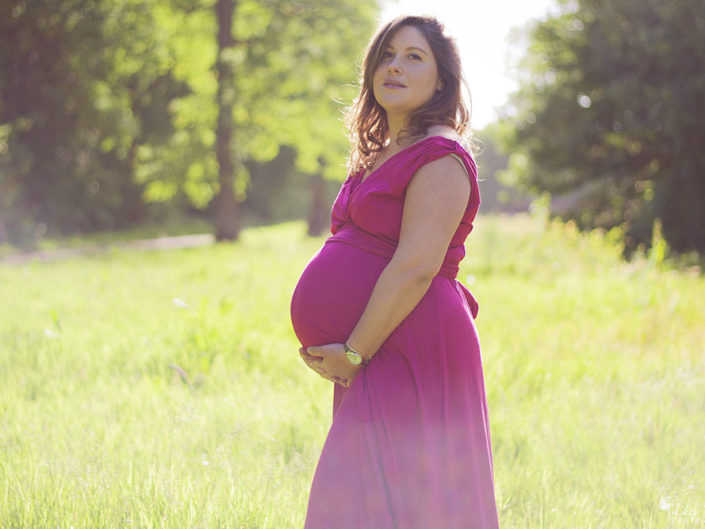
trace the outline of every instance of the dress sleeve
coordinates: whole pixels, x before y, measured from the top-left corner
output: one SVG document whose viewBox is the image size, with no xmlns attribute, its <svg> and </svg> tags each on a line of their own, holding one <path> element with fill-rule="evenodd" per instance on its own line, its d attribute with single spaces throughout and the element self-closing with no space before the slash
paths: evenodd
<svg viewBox="0 0 705 529">
<path fill-rule="evenodd" d="M 471 187 L 471 192 L 463 221 L 471 223 L 479 209 L 480 201 L 480 195 L 477 177 L 477 167 L 473 158 L 459 142 L 448 138 L 439 136 L 432 138 L 428 141 L 420 144 L 418 149 L 407 160 L 408 166 L 402 171 L 398 171 L 393 182 L 397 192 L 404 193 L 415 173 L 424 165 L 448 155 L 452 156 L 461 162 L 470 181 Z"/>
</svg>

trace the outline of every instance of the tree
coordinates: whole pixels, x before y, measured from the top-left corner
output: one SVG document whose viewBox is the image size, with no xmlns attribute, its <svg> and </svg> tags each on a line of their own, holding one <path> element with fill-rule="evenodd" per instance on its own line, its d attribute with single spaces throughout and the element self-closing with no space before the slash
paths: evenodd
<svg viewBox="0 0 705 529">
<path fill-rule="evenodd" d="M 350 101 L 354 93 L 353 82 L 357 74 L 355 65 L 374 25 L 378 8 L 376 1 L 299 0 L 295 2 L 280 0 L 204 0 L 200 2 L 173 0 L 173 11 L 162 22 L 170 33 L 169 41 L 176 58 L 175 76 L 190 85 L 191 93 L 174 105 L 179 148 L 165 151 L 144 149 L 139 153 L 145 169 L 139 176 L 146 187 L 146 195 L 156 200 L 168 200 L 183 196 L 198 207 L 210 205 L 219 238 L 233 239 L 241 229 L 242 209 L 250 179 L 249 166 L 275 159 L 281 145 L 295 149 L 297 171 L 332 179 L 340 179 L 345 170 L 341 161 L 346 158 L 347 144 L 341 119 L 342 101 Z"/>
<path fill-rule="evenodd" d="M 339 104 L 352 98 L 355 63 L 376 19 L 377 1 L 251 0 L 128 0 L 41 2 L 23 1 L 0 4 L 0 234 L 11 233 L 17 241 L 44 228 L 59 233 L 123 227 L 142 218 L 149 203 L 187 204 L 213 212 L 218 238 L 235 238 L 240 228 L 238 211 L 248 187 L 247 162 L 263 162 L 274 159 L 282 145 L 295 149 L 297 171 L 340 179 L 347 148 Z"/>
<path fill-rule="evenodd" d="M 216 133 L 216 154 L 219 170 L 218 176 L 219 190 L 214 201 L 214 220 L 216 240 L 231 239 L 236 239 L 240 229 L 240 223 L 238 205 L 233 189 L 235 173 L 235 167 L 231 148 L 234 125 L 232 117 L 235 96 L 233 92 L 234 84 L 234 67 L 228 56 L 235 43 L 232 33 L 233 19 L 235 4 L 233 0 L 216 0 L 215 9 L 218 30 L 217 35 L 218 55 L 216 60 L 217 82 L 217 97 L 218 113 Z"/>
<path fill-rule="evenodd" d="M 274 159 L 282 145 L 293 148 L 296 154 L 295 165 L 298 172 L 341 180 L 348 147 L 342 122 L 342 101 L 350 101 L 355 91 L 356 64 L 374 24 L 378 7 L 376 1 L 341 2 L 336 0 L 262 1 L 204 0 L 201 4 L 179 3 L 168 23 L 179 29 L 186 23 L 197 29 L 203 52 L 196 58 L 187 51 L 194 38 L 190 33 L 175 31 L 171 38 L 177 57 L 183 57 L 191 68 L 179 72 L 194 91 L 178 105 L 177 122 L 190 132 L 184 135 L 185 151 L 203 153 L 190 159 L 186 168 L 175 178 L 172 172 L 161 170 L 142 174 L 149 196 L 153 189 L 160 199 L 183 193 L 200 206 L 209 202 L 219 239 L 235 239 L 240 229 L 242 210 L 250 176 L 247 167 Z M 202 39 L 203 35 L 216 35 L 220 44 L 212 46 Z M 213 100 L 221 101 L 216 112 L 208 107 Z M 218 144 L 217 157 L 205 150 Z M 206 133 L 218 129 L 216 136 Z M 213 63 L 217 74 L 213 76 Z"/>
<path fill-rule="evenodd" d="M 705 150 L 701 149 L 705 136 L 705 51 L 702 42 L 705 31 L 705 4 L 700 0 L 675 0 L 667 3 L 654 0 L 562 0 L 560 13 L 535 25 L 529 34 L 529 51 L 521 66 L 522 85 L 506 112 L 517 128 L 508 148 L 515 152 L 510 161 L 511 171 L 530 189 L 558 194 L 572 191 L 572 200 L 562 214 L 586 228 L 625 226 L 629 249 L 650 241 L 655 218 L 662 220 L 664 237 L 676 251 L 705 250 L 705 208 L 700 204 L 705 193 Z"/>
<path fill-rule="evenodd" d="M 341 118 L 341 101 L 350 101 L 353 91 L 351 85 L 357 74 L 355 64 L 374 24 L 377 7 L 376 1 L 341 2 L 333 0 L 300 0 L 294 3 L 275 0 L 253 4 L 238 0 L 239 15 L 233 24 L 234 36 L 231 53 L 240 59 L 241 70 L 248 74 L 237 76 L 232 87 L 236 95 L 233 112 L 240 139 L 234 147 L 241 159 L 267 160 L 274 158 L 281 144 L 295 148 L 297 169 L 311 174 L 312 205 L 308 231 L 314 233 L 320 231 L 320 214 L 324 175 L 339 179 L 344 173 L 341 161 L 345 159 L 347 144 Z M 229 201 L 230 219 L 236 216 L 236 202 Z"/>
<path fill-rule="evenodd" d="M 137 0 L 118 0 L 97 3 L 68 0 L 58 3 L 30 2 L 0 3 L 0 32 L 3 44 L 0 48 L 0 222 L 7 237 L 17 243 L 32 239 L 47 230 L 62 233 L 121 227 L 144 218 L 143 186 L 133 178 L 137 165 L 136 153 L 142 144 L 160 145 L 174 132 L 167 108 L 172 99 L 185 95 L 186 87 L 173 79 L 158 32 L 154 29 L 152 9 Z"/>
</svg>

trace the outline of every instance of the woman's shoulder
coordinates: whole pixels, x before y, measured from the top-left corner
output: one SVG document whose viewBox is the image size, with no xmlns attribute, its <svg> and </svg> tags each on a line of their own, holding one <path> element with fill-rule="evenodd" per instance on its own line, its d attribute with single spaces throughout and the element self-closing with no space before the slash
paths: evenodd
<svg viewBox="0 0 705 529">
<path fill-rule="evenodd" d="M 441 167 L 441 165 L 446 172 L 455 166 L 458 170 L 462 168 L 462 173 L 470 177 L 476 174 L 476 168 L 471 149 L 466 139 L 451 127 L 440 125 L 430 126 L 424 139 L 427 144 L 427 155 L 431 158 L 427 162 L 434 162 L 430 165 Z M 455 159 L 449 166 L 447 156 Z"/>
<path fill-rule="evenodd" d="M 429 128 L 425 137 L 420 141 L 425 143 L 435 150 L 440 147 L 442 151 L 451 151 L 454 153 L 468 158 L 471 163 L 474 163 L 473 150 L 469 141 L 450 126 L 436 125 Z"/>
<path fill-rule="evenodd" d="M 458 142 L 462 145 L 465 141 L 463 137 L 456 131 L 452 128 L 448 126 L 442 125 L 435 125 L 428 128 L 425 138 L 435 137 L 439 137 L 444 138 Z"/>
<path fill-rule="evenodd" d="M 428 128 L 425 136 L 422 141 L 433 139 L 439 140 L 447 145 L 448 143 L 455 144 L 453 147 L 456 151 L 462 152 L 469 157 L 468 158 L 473 159 L 473 150 L 471 144 L 466 137 L 463 136 L 451 127 L 442 125 L 436 125 Z M 433 141 L 430 143 L 434 144 L 437 142 Z"/>
</svg>

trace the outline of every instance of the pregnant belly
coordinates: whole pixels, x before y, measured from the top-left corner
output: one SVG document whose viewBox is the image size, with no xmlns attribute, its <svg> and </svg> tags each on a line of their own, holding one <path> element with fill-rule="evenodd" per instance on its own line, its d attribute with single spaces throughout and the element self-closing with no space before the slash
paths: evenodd
<svg viewBox="0 0 705 529">
<path fill-rule="evenodd" d="M 302 273 L 293 294 L 291 304 L 291 317 L 294 330 L 301 344 L 305 346 L 344 342 L 358 321 L 368 301 L 377 279 L 388 262 L 388 258 L 379 256 L 346 243 L 329 239 L 310 261 Z"/>
</svg>

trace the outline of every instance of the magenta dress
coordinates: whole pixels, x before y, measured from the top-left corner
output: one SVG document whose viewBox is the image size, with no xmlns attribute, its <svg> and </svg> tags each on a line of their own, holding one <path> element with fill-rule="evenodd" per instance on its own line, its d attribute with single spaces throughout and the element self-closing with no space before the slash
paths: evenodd
<svg viewBox="0 0 705 529">
<path fill-rule="evenodd" d="M 434 135 L 399 151 L 361 182 L 362 171 L 347 177 L 332 208 L 332 235 L 306 266 L 293 293 L 291 313 L 294 330 L 303 346 L 344 343 L 361 316 L 377 280 L 393 254 L 399 239 L 405 190 L 412 176 L 422 165 L 450 154 L 461 158 L 471 178 L 471 195 L 466 212 L 452 239 L 440 271 L 417 306 L 389 336 L 368 365 L 361 370 L 348 389 L 335 384 L 332 423 L 312 482 L 305 529 L 491 529 L 499 527 L 494 492 L 490 434 L 480 348 L 474 320 L 479 307 L 468 290 L 455 279 L 465 251 L 463 244 L 471 229 L 480 201 L 474 161 L 457 141 Z"/>
</svg>

